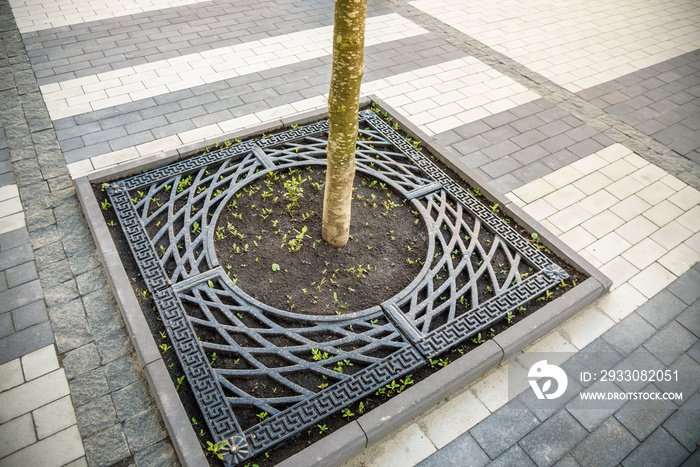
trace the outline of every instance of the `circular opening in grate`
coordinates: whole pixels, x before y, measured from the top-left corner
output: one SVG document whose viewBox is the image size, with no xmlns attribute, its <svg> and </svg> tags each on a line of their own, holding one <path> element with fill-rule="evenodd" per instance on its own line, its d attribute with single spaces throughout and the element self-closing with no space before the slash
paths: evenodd
<svg viewBox="0 0 700 467">
<path fill-rule="evenodd" d="M 219 263 L 237 286 L 253 298 L 267 305 L 281 310 L 314 315 L 342 315 L 374 307 L 396 295 L 414 280 L 425 264 L 428 247 L 427 231 L 421 216 L 415 206 L 382 181 L 358 172 L 355 179 L 349 244 L 342 248 L 331 247 L 321 239 L 321 226 L 325 177 L 325 166 L 303 166 L 273 172 L 248 184 L 229 198 L 216 223 L 214 235 L 214 247 Z"/>
</svg>

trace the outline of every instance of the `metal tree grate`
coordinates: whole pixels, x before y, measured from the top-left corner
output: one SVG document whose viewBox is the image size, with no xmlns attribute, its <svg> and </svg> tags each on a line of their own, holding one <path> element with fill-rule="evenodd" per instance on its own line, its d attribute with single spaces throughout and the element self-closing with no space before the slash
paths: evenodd
<svg viewBox="0 0 700 467">
<path fill-rule="evenodd" d="M 421 272 L 401 293 L 372 308 L 340 316 L 311 316 L 272 308 L 251 298 L 227 276 L 217 260 L 214 248 L 215 224 L 228 200 L 247 185 L 273 171 L 312 165 L 325 165 L 328 121 L 315 123 L 256 140 L 246 141 L 111 184 L 107 191 L 137 263 L 210 430 L 217 443 L 228 442 L 223 451 L 226 464 L 236 464 L 275 445 L 419 367 L 552 288 L 569 275 L 448 176 L 369 109 L 360 113 L 361 132 L 357 153 L 357 170 L 391 186 L 420 213 L 429 235 L 428 254 Z M 353 362 L 354 372 L 345 374 L 332 369 L 343 362 Z M 223 355 L 215 366 L 205 352 Z M 327 358 L 313 360 L 313 352 L 323 352 Z M 254 416 L 265 411 L 267 418 Z"/>
</svg>

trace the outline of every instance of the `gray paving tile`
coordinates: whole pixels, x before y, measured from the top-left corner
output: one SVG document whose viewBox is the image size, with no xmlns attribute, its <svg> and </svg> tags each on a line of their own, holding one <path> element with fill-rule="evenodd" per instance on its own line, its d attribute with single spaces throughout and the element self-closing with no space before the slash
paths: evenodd
<svg viewBox="0 0 700 467">
<path fill-rule="evenodd" d="M 594 431 L 572 451 L 572 456 L 582 465 L 593 467 L 602 466 L 610 466 L 619 464 L 624 458 L 638 446 L 638 441 L 616 419 L 611 417 Z"/>
<path fill-rule="evenodd" d="M 674 399 L 675 405 L 681 405 L 700 388 L 700 364 L 688 355 L 681 355 L 673 364 L 668 367 L 669 372 L 672 376 L 669 381 L 660 381 L 655 384 L 664 392 L 683 393 L 683 399 Z"/>
<path fill-rule="evenodd" d="M 637 380 L 631 377 L 635 370 L 640 371 L 644 369 L 655 372 L 666 369 L 666 365 L 653 354 L 643 347 L 633 352 L 612 369 L 614 373 L 607 373 L 607 379 L 614 378 L 615 384 L 626 391 L 639 391 L 649 383 L 641 378 Z"/>
<path fill-rule="evenodd" d="M 679 465 L 689 456 L 689 452 L 661 426 L 640 445 L 625 459 L 622 462 L 623 467 L 643 465 L 664 466 L 675 466 Z"/>
<path fill-rule="evenodd" d="M 684 352 L 697 342 L 698 337 L 693 334 L 676 321 L 674 319 L 644 344 L 645 348 L 666 365 L 669 365 Z"/>
<path fill-rule="evenodd" d="M 700 271 L 693 269 L 691 269 L 685 273 L 668 286 L 667 289 L 669 291 L 689 305 L 690 305 L 700 299 L 700 287 L 697 286 L 700 284 Z M 695 142 L 700 145 L 700 140 Z"/>
<path fill-rule="evenodd" d="M 663 423 L 663 428 L 684 446 L 688 451 L 693 452 L 698 450 L 697 444 L 700 433 L 700 394 L 696 393 L 691 397 L 670 417 Z"/>
<path fill-rule="evenodd" d="M 521 163 L 510 157 L 506 156 L 497 159 L 490 163 L 484 165 L 480 168 L 491 178 L 497 178 L 503 175 L 516 170 L 523 166 Z M 504 147 L 498 144 L 499 148 L 495 148 L 494 146 L 484 149 L 483 152 L 490 156 L 504 151 L 509 151 Z"/>
<path fill-rule="evenodd" d="M 35 261 L 31 261 L 12 267 L 6 270 L 8 288 L 10 288 L 18 286 L 39 278 L 36 269 Z"/>
<path fill-rule="evenodd" d="M 555 414 L 570 401 L 577 396 L 585 388 L 578 382 L 578 378 L 570 377 L 577 373 L 569 373 L 567 388 L 565 392 L 559 398 L 548 400 L 538 400 L 533 390 L 529 389 L 520 394 L 518 398 L 539 420 L 543 422 Z"/>
<path fill-rule="evenodd" d="M 686 309 L 686 304 L 669 291 L 663 290 L 653 297 L 639 308 L 638 307 L 637 313 L 656 328 L 660 329 L 679 314 Z"/>
<path fill-rule="evenodd" d="M 623 356 L 627 356 L 641 345 L 658 330 L 636 313 L 633 312 L 624 319 L 601 336 L 612 348 Z"/>
<path fill-rule="evenodd" d="M 8 289 L 0 293 L 0 313 L 2 313 L 13 310 L 33 302 L 43 297 L 43 290 L 39 280 L 33 280 L 33 281 Z"/>
<path fill-rule="evenodd" d="M 578 467 L 581 465 L 570 455 L 572 454 L 568 454 L 561 459 L 555 465 L 555 467 Z"/>
<path fill-rule="evenodd" d="M 642 398 L 628 401 L 614 416 L 619 422 L 641 442 L 645 439 L 672 414 L 676 411 L 677 407 L 673 401 L 667 400 L 649 400 Z M 653 384 L 649 384 L 641 391 L 649 394 L 658 392 L 660 389 Z"/>
<path fill-rule="evenodd" d="M 0 364 L 2 364 L 25 355 L 54 343 L 54 337 L 51 326 L 48 320 L 35 325 L 15 332 L 0 339 Z"/>
<path fill-rule="evenodd" d="M 696 362 L 700 363 L 700 340 L 699 342 L 692 346 L 685 354 L 693 358 Z"/>
<path fill-rule="evenodd" d="M 550 466 L 554 464 L 586 437 L 588 433 L 569 412 L 563 409 L 553 415 L 521 440 L 519 444 L 538 466 Z"/>
<path fill-rule="evenodd" d="M 467 433 L 461 436 L 436 452 L 425 460 L 418 464 L 419 467 L 439 467 L 447 465 L 462 465 L 465 459 L 469 459 L 470 465 L 479 466 L 483 466 L 488 464 L 490 460 L 486 453 L 481 449 L 476 441 Z"/>
<path fill-rule="evenodd" d="M 20 330 L 48 321 L 48 316 L 45 303 L 40 299 L 36 301 L 20 307 L 16 308 L 11 311 L 12 319 L 15 330 Z"/>
<path fill-rule="evenodd" d="M 681 467 L 696 467 L 700 466 L 700 450 L 696 450 L 694 453 L 689 456 L 683 464 L 681 464 Z"/>
<path fill-rule="evenodd" d="M 497 457 L 538 425 L 539 421 L 531 411 L 521 402 L 515 399 L 487 418 L 470 430 L 472 436 L 492 459 Z"/>
<path fill-rule="evenodd" d="M 533 461 L 522 449 L 517 443 L 489 464 L 490 467 L 508 467 L 512 466 L 527 467 L 531 466 L 534 467 L 537 465 Z"/>
<path fill-rule="evenodd" d="M 575 398 L 564 407 L 570 412 L 582 426 L 591 432 L 617 411 L 625 402 L 621 400 L 583 400 L 580 398 Z M 610 382 L 597 381 L 585 391 L 589 393 L 617 393 L 622 392 L 618 386 Z"/>
<path fill-rule="evenodd" d="M 612 368 L 623 360 L 623 356 L 616 352 L 612 346 L 601 337 L 595 340 L 564 363 L 562 366 L 569 375 L 580 375 L 581 372 L 587 371 L 592 373 L 598 370 L 607 370 Z M 588 381 L 582 381 L 578 380 L 585 388 L 594 383 L 594 380 Z"/>
</svg>

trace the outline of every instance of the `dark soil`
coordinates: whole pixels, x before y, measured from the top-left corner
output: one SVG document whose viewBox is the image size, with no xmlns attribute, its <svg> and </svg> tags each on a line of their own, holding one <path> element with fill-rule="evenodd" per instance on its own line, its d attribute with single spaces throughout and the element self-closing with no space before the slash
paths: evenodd
<svg viewBox="0 0 700 467">
<path fill-rule="evenodd" d="M 421 265 L 415 259 L 424 260 L 427 254 L 425 226 L 409 203 L 383 184 L 360 174 L 355 178 L 350 240 L 345 247 L 336 248 L 321 240 L 321 226 L 325 173 L 324 167 L 315 166 L 272 174 L 262 181 L 250 184 L 229 201 L 216 226 L 215 247 L 218 259 L 236 285 L 258 301 L 278 309 L 315 315 L 344 314 L 373 307 L 392 297 L 408 286 L 420 271 Z"/>
</svg>

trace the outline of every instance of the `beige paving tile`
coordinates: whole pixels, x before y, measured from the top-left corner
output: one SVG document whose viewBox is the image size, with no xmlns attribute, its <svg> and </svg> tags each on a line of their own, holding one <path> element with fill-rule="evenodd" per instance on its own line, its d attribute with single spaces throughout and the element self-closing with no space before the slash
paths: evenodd
<svg viewBox="0 0 700 467">
<path fill-rule="evenodd" d="M 418 425 L 414 423 L 396 432 L 379 443 L 368 448 L 360 454 L 346 462 L 347 467 L 390 467 L 398 465 L 413 466 L 437 451 L 428 437 Z"/>
<path fill-rule="evenodd" d="M 568 357 L 568 355 L 575 353 L 577 349 L 570 341 L 559 332 L 559 327 L 544 336 L 539 340 L 533 344 L 525 348 L 522 353 L 518 354 L 515 360 L 522 368 L 528 369 L 535 363 L 540 360 L 542 353 L 552 354 L 548 360 L 549 363 L 558 365 L 564 362 Z M 523 380 L 523 390 L 529 387 L 529 383 Z"/>
<path fill-rule="evenodd" d="M 615 232 L 611 232 L 599 240 L 588 246 L 585 250 L 602 263 L 604 264 L 621 254 L 632 246 L 630 243 Z"/>
<path fill-rule="evenodd" d="M 633 194 L 644 188 L 644 184 L 636 180 L 631 177 L 626 177 L 619 180 L 605 188 L 608 191 L 619 199 L 623 200 Z"/>
<path fill-rule="evenodd" d="M 55 349 L 53 345 L 50 345 L 28 354 L 21 358 L 21 361 L 25 380 L 29 381 L 58 369 L 59 367 Z"/>
<path fill-rule="evenodd" d="M 60 369 L 18 386 L 4 392 L 0 393 L 0 424 L 23 414 L 28 413 L 42 406 L 59 399 L 69 394 L 69 390 L 64 371 Z"/>
<path fill-rule="evenodd" d="M 648 186 L 637 193 L 637 196 L 646 202 L 651 205 L 655 205 L 678 192 L 660 181 L 655 181 Z"/>
<path fill-rule="evenodd" d="M 560 237 L 560 239 L 576 251 L 581 250 L 598 239 L 581 226 L 577 226 L 564 233 Z"/>
<path fill-rule="evenodd" d="M 596 215 L 616 204 L 620 201 L 605 190 L 602 190 L 588 196 L 577 203 L 577 206 L 580 206 L 592 215 Z"/>
<path fill-rule="evenodd" d="M 550 204 L 544 199 L 540 198 L 529 204 L 524 207 L 524 211 L 538 221 L 544 219 L 553 214 L 557 212 L 557 209 Z"/>
<path fill-rule="evenodd" d="M 582 349 L 592 342 L 609 329 L 615 324 L 612 319 L 599 310 L 594 306 L 589 306 L 575 315 L 557 328 L 558 332 L 567 340 L 578 349 Z"/>
<path fill-rule="evenodd" d="M 658 263 L 655 262 L 635 276 L 629 280 L 629 284 L 636 288 L 640 292 L 648 298 L 651 298 L 663 289 L 678 277 Z"/>
<path fill-rule="evenodd" d="M 593 154 L 572 163 L 567 167 L 574 169 L 584 175 L 586 175 L 596 171 L 607 165 L 608 163 L 606 160 L 596 154 Z"/>
<path fill-rule="evenodd" d="M 616 229 L 616 232 L 632 244 L 636 244 L 643 239 L 649 236 L 658 230 L 658 226 L 643 216 L 640 215 L 635 217 Z"/>
<path fill-rule="evenodd" d="M 611 232 L 615 230 L 620 226 L 624 224 L 624 220 L 620 218 L 612 212 L 607 210 L 596 215 L 590 219 L 582 223 L 581 226 L 594 236 L 597 238 L 601 238 Z"/>
<path fill-rule="evenodd" d="M 685 243 L 682 243 L 667 253 L 657 261 L 657 262 L 677 276 L 680 276 L 687 271 L 700 260 L 700 251 L 697 251 L 689 246 Z"/>
<path fill-rule="evenodd" d="M 544 179 L 540 178 L 514 190 L 513 193 L 526 203 L 530 203 L 551 193 L 556 189 L 555 187 Z"/>
<path fill-rule="evenodd" d="M 66 396 L 51 403 L 37 409 L 32 412 L 37 435 L 39 439 L 43 439 L 67 428 L 73 425 L 77 424 L 75 413 L 70 396 Z"/>
<path fill-rule="evenodd" d="M 490 414 L 487 408 L 469 389 L 442 403 L 426 416 L 421 418 L 419 425 L 436 447 L 440 449 L 470 429 Z"/>
<path fill-rule="evenodd" d="M 661 179 L 661 181 L 676 191 L 680 191 L 687 186 L 685 182 L 682 181 L 676 177 L 672 175 L 668 174 Z"/>
<path fill-rule="evenodd" d="M 603 188 L 611 184 L 614 181 L 604 174 L 602 170 L 592 173 L 574 182 L 573 185 L 578 189 L 587 195 L 591 195 L 598 192 Z"/>
<path fill-rule="evenodd" d="M 0 365 L 0 392 L 16 387 L 24 382 L 24 378 L 20 361 L 20 359 L 15 359 Z"/>
<path fill-rule="evenodd" d="M 632 195 L 620 201 L 610 208 L 611 211 L 624 220 L 628 221 L 649 210 L 652 206 L 648 203 L 636 195 Z"/>
<path fill-rule="evenodd" d="M 624 258 L 640 270 L 645 268 L 655 261 L 667 252 L 668 250 L 649 238 L 645 238 L 622 254 L 623 259 Z"/>
<path fill-rule="evenodd" d="M 559 210 L 563 209 L 584 198 L 587 195 L 572 185 L 567 185 L 548 195 L 543 198 L 545 200 L 554 207 Z"/>
<path fill-rule="evenodd" d="M 687 240 L 683 243 L 688 246 L 694 250 L 700 252 L 700 232 L 699 232 L 697 233 L 696 233 Z"/>
<path fill-rule="evenodd" d="M 676 220 L 674 220 L 662 227 L 652 234 L 650 236 L 651 239 L 663 247 L 667 250 L 671 250 L 691 236 L 693 233 Z"/>
<path fill-rule="evenodd" d="M 638 159 L 645 163 L 639 170 L 631 174 L 631 177 L 639 181 L 645 185 L 649 185 L 666 176 L 667 172 L 653 164 L 650 164 L 635 154 L 634 155 L 633 155 L 636 159 L 625 158 L 625 160 L 634 162 Z"/>
<path fill-rule="evenodd" d="M 681 215 L 683 211 L 671 202 L 667 201 L 663 201 L 643 213 L 644 216 L 660 227 L 664 226 Z"/>
<path fill-rule="evenodd" d="M 694 233 L 700 231 L 700 206 L 695 206 L 681 215 L 675 220 L 689 230 Z"/>
<path fill-rule="evenodd" d="M 601 157 L 609 163 L 613 163 L 633 154 L 632 150 L 623 145 L 619 143 L 615 143 L 601 150 L 597 151 L 597 155 Z"/>
<path fill-rule="evenodd" d="M 620 159 L 602 168 L 598 171 L 610 179 L 616 181 L 621 179 L 637 170 L 637 167 L 628 162 L 624 159 Z"/>
<path fill-rule="evenodd" d="M 686 211 L 696 206 L 700 203 L 700 191 L 696 190 L 696 189 L 689 186 L 686 186 L 678 192 L 667 199 L 683 210 Z"/>
<path fill-rule="evenodd" d="M 627 283 L 622 284 L 600 299 L 596 302 L 596 307 L 607 315 L 615 322 L 619 322 L 647 301 L 647 297 L 643 295 L 636 289 Z"/>
<path fill-rule="evenodd" d="M 508 402 L 508 366 L 509 362 L 488 373 L 487 377 L 480 380 L 473 384 L 471 390 L 478 399 L 487 407 L 489 411 L 494 412 L 504 405 Z"/>
<path fill-rule="evenodd" d="M 6 465 L 10 466 L 33 465 L 45 467 L 60 467 L 85 455 L 81 438 L 77 426 L 74 426 L 29 446 L 5 458 L 2 462 Z"/>
<path fill-rule="evenodd" d="M 0 425 L 0 465 L 10 465 L 4 463 L 2 458 L 35 442 L 36 440 L 31 414 L 26 414 Z"/>
<path fill-rule="evenodd" d="M 588 173 L 581 170 L 576 164 L 585 160 L 583 159 L 576 162 L 544 176 L 541 179 L 558 189 L 562 188 L 578 180 Z"/>
</svg>

